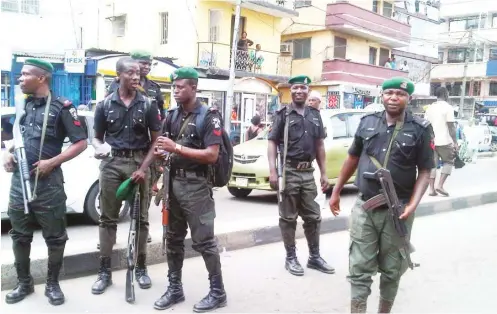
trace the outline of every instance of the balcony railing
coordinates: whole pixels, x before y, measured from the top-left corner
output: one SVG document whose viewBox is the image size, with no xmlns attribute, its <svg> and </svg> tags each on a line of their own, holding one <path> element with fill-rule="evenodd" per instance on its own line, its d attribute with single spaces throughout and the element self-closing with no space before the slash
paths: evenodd
<svg viewBox="0 0 497 314">
<path fill-rule="evenodd" d="M 280 58 L 280 54 L 274 52 L 249 48 L 248 50 L 236 49 L 235 66 L 236 71 L 250 72 L 255 74 L 276 75 L 289 75 L 292 62 L 284 58 Z M 231 56 L 231 45 L 212 42 L 198 42 L 197 63 L 198 67 L 212 67 L 227 70 L 230 68 Z"/>
</svg>

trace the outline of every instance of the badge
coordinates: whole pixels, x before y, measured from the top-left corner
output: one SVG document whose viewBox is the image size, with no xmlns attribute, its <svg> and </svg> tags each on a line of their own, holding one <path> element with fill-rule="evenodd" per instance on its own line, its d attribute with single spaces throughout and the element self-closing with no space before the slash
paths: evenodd
<svg viewBox="0 0 497 314">
<path fill-rule="evenodd" d="M 407 82 L 403 82 L 400 84 L 400 88 L 405 89 L 407 89 Z"/>
<path fill-rule="evenodd" d="M 80 126 L 81 124 L 78 118 L 77 112 L 75 108 L 73 107 L 69 109 L 69 111 L 73 119 L 73 122 L 75 126 Z"/>
<path fill-rule="evenodd" d="M 219 129 L 221 128 L 221 124 L 219 118 L 216 117 L 212 119 L 212 124 L 213 124 L 215 129 Z"/>
</svg>

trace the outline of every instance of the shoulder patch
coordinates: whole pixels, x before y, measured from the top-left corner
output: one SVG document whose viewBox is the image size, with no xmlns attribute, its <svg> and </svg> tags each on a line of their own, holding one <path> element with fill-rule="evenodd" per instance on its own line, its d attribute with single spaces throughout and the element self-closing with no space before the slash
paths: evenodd
<svg viewBox="0 0 497 314">
<path fill-rule="evenodd" d="M 175 108 L 171 108 L 166 111 L 168 112 L 172 112 L 178 109 L 176 108 L 178 107 L 173 107 Z"/>
<path fill-rule="evenodd" d="M 72 102 L 68 99 L 64 97 L 58 97 L 54 100 L 58 102 L 63 105 L 62 106 L 66 108 L 73 107 L 74 107 Z"/>
<path fill-rule="evenodd" d="M 413 116 L 413 121 L 417 124 L 422 126 L 423 128 L 427 128 L 430 124 L 431 123 L 427 120 L 418 116 L 414 115 Z"/>
</svg>

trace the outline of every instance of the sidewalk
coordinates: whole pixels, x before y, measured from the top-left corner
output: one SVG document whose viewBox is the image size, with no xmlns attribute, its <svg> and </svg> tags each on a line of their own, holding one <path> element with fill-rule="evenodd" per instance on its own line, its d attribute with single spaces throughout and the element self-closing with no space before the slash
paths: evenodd
<svg viewBox="0 0 497 314">
<path fill-rule="evenodd" d="M 281 237 L 278 225 L 278 213 L 275 193 L 255 192 L 248 199 L 236 199 L 230 196 L 226 189 L 221 189 L 214 192 L 217 214 L 215 227 L 220 249 L 232 250 L 281 241 Z M 485 159 L 455 171 L 446 184 L 446 188 L 452 196 L 448 197 L 424 197 L 417 211 L 417 216 L 427 215 L 497 202 L 497 179 L 489 173 L 497 169 L 497 160 Z M 70 239 L 67 243 L 63 274 L 68 277 L 80 276 L 89 272 L 95 272 L 98 267 L 98 253 L 96 249 L 98 238 L 98 228 L 94 226 L 77 226 L 68 229 Z M 336 219 L 328 209 L 322 211 L 323 220 L 320 232 L 325 233 L 347 230 L 348 216 L 355 201 L 355 190 L 352 186 L 345 191 L 341 201 L 342 214 Z M 159 208 L 150 211 L 150 228 L 153 241 L 148 248 L 148 264 L 164 263 L 165 257 L 161 255 L 161 247 L 162 229 Z M 36 232 L 31 254 L 33 275 L 37 283 L 45 279 L 46 263 L 47 250 L 41 234 Z M 9 235 L 2 235 L 2 290 L 12 286 L 16 281 L 13 265 L 14 260 Z M 129 222 L 125 221 L 119 225 L 117 240 L 113 256 L 113 267 L 121 270 L 125 265 L 125 251 Z M 187 258 L 198 255 L 191 248 L 191 242 L 188 238 L 185 245 Z M 299 222 L 297 237 L 303 237 L 303 231 Z"/>
</svg>

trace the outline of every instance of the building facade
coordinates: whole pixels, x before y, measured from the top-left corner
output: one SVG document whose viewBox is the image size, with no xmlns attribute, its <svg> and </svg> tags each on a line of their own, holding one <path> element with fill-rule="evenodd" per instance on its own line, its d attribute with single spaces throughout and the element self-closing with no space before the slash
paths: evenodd
<svg viewBox="0 0 497 314">
<path fill-rule="evenodd" d="M 497 107 L 497 2 L 481 0 L 468 3 L 448 3 L 441 8 L 441 15 L 445 22 L 441 24 L 439 43 L 439 64 L 432 69 L 431 80 L 431 88 L 432 92 L 439 86 L 446 86 L 449 90 L 450 96 L 454 97 L 455 103 L 459 103 L 462 92 L 462 85 L 464 74 L 465 63 L 467 63 L 466 75 L 465 96 L 480 102 L 486 107 Z"/>
</svg>

